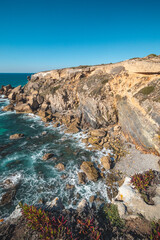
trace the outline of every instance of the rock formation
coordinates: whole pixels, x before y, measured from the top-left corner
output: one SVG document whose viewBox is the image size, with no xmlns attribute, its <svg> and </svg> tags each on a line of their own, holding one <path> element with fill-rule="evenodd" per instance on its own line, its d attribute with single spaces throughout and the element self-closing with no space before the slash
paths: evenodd
<svg viewBox="0 0 160 240">
<path fill-rule="evenodd" d="M 104 128 L 110 125 L 115 126 L 118 122 L 126 138 L 135 144 L 140 149 L 146 152 L 153 152 L 158 155 L 160 154 L 160 98 L 159 94 L 160 90 L 160 56 L 154 56 L 150 57 L 131 59 L 120 63 L 92 66 L 83 66 L 42 72 L 32 75 L 31 80 L 23 87 L 19 86 L 13 89 L 10 85 L 1 88 L 0 93 L 6 95 L 11 100 L 11 104 L 3 110 L 14 109 L 18 112 L 36 113 L 40 115 L 45 122 L 52 121 L 60 124 L 65 123 L 68 128 L 68 133 L 76 133 L 82 128 Z"/>
</svg>

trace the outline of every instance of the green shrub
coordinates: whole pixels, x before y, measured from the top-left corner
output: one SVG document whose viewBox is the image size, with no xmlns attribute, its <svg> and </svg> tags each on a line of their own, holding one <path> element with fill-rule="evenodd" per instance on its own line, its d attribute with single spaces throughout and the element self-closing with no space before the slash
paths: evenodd
<svg viewBox="0 0 160 240">
<path fill-rule="evenodd" d="M 154 91 L 154 86 L 147 86 L 149 87 L 145 87 L 138 92 L 141 93 L 145 95 L 148 95 Z"/>
<path fill-rule="evenodd" d="M 149 54 L 147 57 L 150 58 L 158 56 L 155 54 Z"/>
<path fill-rule="evenodd" d="M 102 84 L 104 84 L 108 83 L 109 79 L 106 79 L 102 81 Z"/>
<path fill-rule="evenodd" d="M 153 170 L 149 169 L 151 170 L 145 172 L 142 174 L 136 174 L 131 177 L 131 182 L 134 186 L 139 192 L 146 191 L 148 187 L 151 183 L 155 176 Z"/>
<path fill-rule="evenodd" d="M 125 224 L 124 220 L 120 218 L 117 206 L 113 204 L 110 204 L 104 207 L 104 211 L 106 216 L 106 218 L 110 223 L 113 227 L 122 228 L 126 225 Z"/>
</svg>

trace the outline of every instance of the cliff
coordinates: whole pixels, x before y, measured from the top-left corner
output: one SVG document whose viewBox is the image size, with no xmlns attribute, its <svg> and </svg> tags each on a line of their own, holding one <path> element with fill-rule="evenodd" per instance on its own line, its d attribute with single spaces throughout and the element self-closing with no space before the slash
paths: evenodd
<svg viewBox="0 0 160 240">
<path fill-rule="evenodd" d="M 11 101 L 11 104 L 3 110 L 15 110 L 18 112 L 32 112 L 40 115 L 45 122 L 52 121 L 66 124 L 67 127 L 74 132 L 90 127 L 95 128 L 103 128 L 110 126 L 120 125 L 123 133 L 129 141 L 133 142 L 140 149 L 146 152 L 153 152 L 158 155 L 160 154 L 160 56 L 150 56 L 143 58 L 136 58 L 113 64 L 108 64 L 93 66 L 83 66 L 42 72 L 32 75 L 31 80 L 23 87 L 20 86 L 14 89 L 2 87 L 0 94 L 6 94 Z"/>
</svg>

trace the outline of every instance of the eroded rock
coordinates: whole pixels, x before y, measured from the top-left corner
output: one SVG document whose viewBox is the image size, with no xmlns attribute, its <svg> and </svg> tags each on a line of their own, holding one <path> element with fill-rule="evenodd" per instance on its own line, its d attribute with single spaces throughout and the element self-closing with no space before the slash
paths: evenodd
<svg viewBox="0 0 160 240">
<path fill-rule="evenodd" d="M 14 134 L 10 136 L 11 141 L 12 140 L 15 139 L 19 139 L 25 136 L 23 135 L 25 134 L 16 133 L 18 134 Z"/>
<path fill-rule="evenodd" d="M 48 160 L 54 157 L 54 154 L 52 153 L 47 153 L 43 156 L 43 160 Z"/>
<path fill-rule="evenodd" d="M 95 181 L 95 183 L 98 179 L 99 175 L 97 169 L 95 168 L 93 163 L 91 162 L 86 162 L 88 161 L 84 162 L 83 162 L 81 166 L 81 170 L 85 173 L 88 179 L 88 180 Z"/>
<path fill-rule="evenodd" d="M 65 170 L 65 166 L 61 163 L 58 164 L 54 167 L 56 168 L 60 171 L 64 171 Z"/>
<path fill-rule="evenodd" d="M 104 156 L 100 159 L 101 163 L 106 170 L 109 170 L 111 167 L 111 160 L 109 156 Z"/>
</svg>

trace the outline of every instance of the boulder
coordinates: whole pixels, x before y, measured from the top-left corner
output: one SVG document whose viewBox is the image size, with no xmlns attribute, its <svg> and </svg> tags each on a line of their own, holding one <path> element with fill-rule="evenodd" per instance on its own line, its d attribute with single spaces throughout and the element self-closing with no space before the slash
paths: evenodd
<svg viewBox="0 0 160 240">
<path fill-rule="evenodd" d="M 90 131 L 90 135 L 93 137 L 105 137 L 107 133 L 104 129 L 95 129 Z"/>
<path fill-rule="evenodd" d="M 40 110 L 38 113 L 39 116 L 43 118 L 47 117 L 49 114 L 45 111 Z"/>
<path fill-rule="evenodd" d="M 63 171 L 65 168 L 63 164 L 61 163 L 58 164 L 54 167 L 56 168 L 60 171 Z"/>
<path fill-rule="evenodd" d="M 81 184 L 85 184 L 86 182 L 86 177 L 87 177 L 85 173 L 83 172 L 79 172 L 78 175 L 78 181 L 79 179 L 78 183 Z"/>
<path fill-rule="evenodd" d="M 91 145 L 95 144 L 99 144 L 100 140 L 100 139 L 95 137 L 91 137 L 88 139 L 88 143 L 92 144 Z"/>
<path fill-rule="evenodd" d="M 22 104 L 20 103 L 21 104 L 17 104 L 14 109 L 17 111 L 15 112 L 24 113 L 32 113 L 32 109 L 30 107 L 27 103 Z"/>
<path fill-rule="evenodd" d="M 54 157 L 54 154 L 52 153 L 47 153 L 43 156 L 43 160 L 48 160 Z"/>
<path fill-rule="evenodd" d="M 1 90 L 3 94 L 8 95 L 12 89 L 12 86 L 9 84 L 10 85 L 2 86 Z"/>
<path fill-rule="evenodd" d="M 16 191 L 17 190 L 14 189 L 10 190 L 3 194 L 1 199 L 0 204 L 1 206 L 6 205 L 11 203 L 15 196 L 16 192 Z"/>
<path fill-rule="evenodd" d="M 56 210 L 63 210 L 64 208 L 63 204 L 62 203 L 61 199 L 60 199 L 57 197 L 55 198 L 51 201 L 46 203 L 46 205 L 50 207 L 50 208 L 54 208 Z"/>
<path fill-rule="evenodd" d="M 79 132 L 79 128 L 77 122 L 76 121 L 72 123 L 71 123 L 67 130 L 66 129 L 65 133 L 74 133 L 72 134 L 77 133 Z"/>
<path fill-rule="evenodd" d="M 96 199 L 94 195 L 92 196 L 90 196 L 89 201 L 91 203 L 93 203 L 95 200 Z"/>
<path fill-rule="evenodd" d="M 75 185 L 67 184 L 66 187 L 67 190 L 75 188 Z"/>
<path fill-rule="evenodd" d="M 10 137 L 11 140 L 15 139 L 19 139 L 25 136 L 23 135 L 25 134 L 14 134 L 10 136 Z"/>
<path fill-rule="evenodd" d="M 85 173 L 88 179 L 88 180 L 95 181 L 95 183 L 98 179 L 99 175 L 97 169 L 95 168 L 93 163 L 88 161 L 84 161 L 86 162 L 83 162 L 81 166 L 81 170 Z"/>
<path fill-rule="evenodd" d="M 6 106 L 1 110 L 4 111 L 13 111 L 14 109 L 14 105 L 12 104 L 10 104 Z"/>
<path fill-rule="evenodd" d="M 89 207 L 89 205 L 86 199 L 82 199 L 82 200 L 78 205 L 77 210 L 80 214 L 81 213 L 85 211 L 88 211 Z"/>
<path fill-rule="evenodd" d="M 101 163 L 106 170 L 109 170 L 111 166 L 111 160 L 109 156 L 104 156 L 100 159 Z"/>
</svg>

